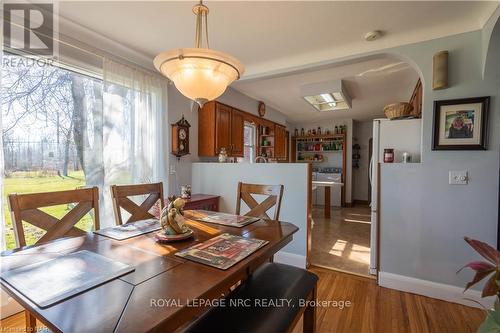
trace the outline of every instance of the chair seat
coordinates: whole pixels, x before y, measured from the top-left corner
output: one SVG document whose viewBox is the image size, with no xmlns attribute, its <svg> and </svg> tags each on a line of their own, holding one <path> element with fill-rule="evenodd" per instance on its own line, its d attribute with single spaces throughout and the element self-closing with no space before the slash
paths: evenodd
<svg viewBox="0 0 500 333">
<path fill-rule="evenodd" d="M 277 263 L 267 263 L 254 272 L 241 286 L 227 297 L 225 301 L 225 307 L 216 307 L 211 309 L 188 328 L 185 332 L 236 332 L 240 333 L 249 332 L 256 333 L 287 332 L 300 310 L 300 300 L 306 300 L 316 285 L 318 277 L 314 274 L 306 270 L 291 266 Z M 249 306 L 230 306 L 239 301 L 242 305 L 245 300 Z M 264 305 L 264 301 L 269 303 L 264 306 L 258 304 Z"/>
</svg>

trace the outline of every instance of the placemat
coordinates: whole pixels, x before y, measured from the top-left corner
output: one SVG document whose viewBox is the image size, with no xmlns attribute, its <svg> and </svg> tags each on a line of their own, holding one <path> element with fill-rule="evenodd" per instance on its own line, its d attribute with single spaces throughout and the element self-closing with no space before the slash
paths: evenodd
<svg viewBox="0 0 500 333">
<path fill-rule="evenodd" d="M 251 238 L 247 238 L 226 233 L 225 233 L 211 239 L 175 253 L 175 255 L 181 257 L 217 268 L 225 270 L 231 267 L 247 257 L 254 252 L 268 243 L 268 241 Z"/>
<path fill-rule="evenodd" d="M 98 254 L 85 250 L 61 256 L 54 259 L 25 266 L 9 271 L 3 272 L 0 276 L 1 279 L 10 285 L 41 308 L 45 308 L 96 286 L 117 278 L 131 272 L 135 269 L 127 265 L 110 259 Z"/>
<path fill-rule="evenodd" d="M 242 227 L 260 220 L 260 218 L 245 216 L 236 215 L 211 211 L 203 210 L 186 210 L 183 215 L 187 218 L 202 222 L 206 222 L 210 223 L 241 228 Z"/>
</svg>

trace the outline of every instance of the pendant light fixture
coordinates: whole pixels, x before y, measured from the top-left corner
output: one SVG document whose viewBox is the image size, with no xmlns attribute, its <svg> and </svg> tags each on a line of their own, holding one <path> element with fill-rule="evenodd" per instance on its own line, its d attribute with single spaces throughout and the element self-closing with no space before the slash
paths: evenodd
<svg viewBox="0 0 500 333">
<path fill-rule="evenodd" d="M 170 50 L 159 54 L 155 57 L 154 62 L 155 68 L 174 83 L 176 87 L 183 95 L 196 102 L 202 107 L 204 103 L 213 100 L 223 94 L 227 87 L 234 81 L 240 78 L 244 71 L 244 66 L 235 58 L 225 53 L 218 51 L 209 48 L 208 33 L 208 24 L 207 20 L 209 9 L 201 1 L 194 6 L 192 11 L 196 16 L 196 25 L 195 48 L 183 48 Z M 206 47 L 202 47 L 203 31 L 203 26 L 205 31 Z"/>
</svg>

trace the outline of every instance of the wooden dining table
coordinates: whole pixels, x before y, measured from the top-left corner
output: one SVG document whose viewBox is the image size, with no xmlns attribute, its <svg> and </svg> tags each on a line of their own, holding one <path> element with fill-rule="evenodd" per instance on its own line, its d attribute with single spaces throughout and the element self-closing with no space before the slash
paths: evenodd
<svg viewBox="0 0 500 333">
<path fill-rule="evenodd" d="M 194 237 L 188 240 L 167 244 L 158 244 L 154 237 L 154 232 L 119 241 L 95 234 L 90 232 L 80 237 L 61 239 L 40 245 L 2 252 L 0 259 L 0 270 L 3 272 L 78 251 L 87 250 L 134 267 L 134 271 L 46 308 L 40 308 L 4 281 L 0 280 L 3 289 L 26 309 L 33 313 L 41 322 L 54 332 L 169 332 L 180 330 L 210 307 L 209 301 L 219 299 L 235 284 L 243 280 L 257 268 L 292 240 L 294 234 L 298 229 L 294 224 L 269 220 L 261 220 L 241 228 L 191 221 L 187 221 L 194 232 Z M 175 256 L 176 252 L 226 232 L 235 235 L 265 240 L 269 243 L 227 270 L 222 270 Z"/>
</svg>

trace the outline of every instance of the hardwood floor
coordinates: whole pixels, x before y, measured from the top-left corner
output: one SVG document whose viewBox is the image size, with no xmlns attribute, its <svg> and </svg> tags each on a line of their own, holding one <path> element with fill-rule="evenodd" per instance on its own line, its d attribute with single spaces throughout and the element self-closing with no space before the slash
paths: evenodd
<svg viewBox="0 0 500 333">
<path fill-rule="evenodd" d="M 314 267 L 310 269 L 319 276 L 319 281 L 317 299 L 321 301 L 344 301 L 352 304 L 343 308 L 337 307 L 317 307 L 317 332 L 322 333 L 352 332 L 356 333 L 373 332 L 389 333 L 393 332 L 424 333 L 459 333 L 476 332 L 485 315 L 481 310 L 417 295 L 401 292 L 377 286 L 374 280 L 321 268 Z M 20 313 L 0 321 L 0 332 L 24 332 L 24 314 Z M 294 329 L 293 333 L 302 332 L 302 319 Z"/>
<path fill-rule="evenodd" d="M 320 277 L 317 298 L 319 300 L 350 301 L 352 305 L 343 309 L 331 307 L 323 308 L 317 306 L 317 332 L 353 332 L 357 333 L 370 332 L 397 333 L 401 332 L 416 333 L 457 333 L 476 332 L 485 315 L 481 310 L 417 295 L 406 293 L 377 286 L 375 280 L 316 267 L 310 269 Z M 301 332 L 303 322 L 299 322 L 292 333 Z"/>
<path fill-rule="evenodd" d="M 24 311 L 6 318 L 0 321 L 0 332 L 26 332 L 25 324 L 26 322 L 25 317 L 25 313 Z M 44 328 L 43 324 L 41 322 L 37 321 L 37 330 L 40 330 Z"/>
<path fill-rule="evenodd" d="M 315 207 L 313 210 L 313 216 L 314 226 L 312 230 L 311 263 L 314 265 L 337 269 L 363 275 L 369 275 L 370 251 L 370 206 L 361 205 L 348 208 L 331 208 L 331 219 L 324 218 L 323 211 L 323 207 Z"/>
</svg>

